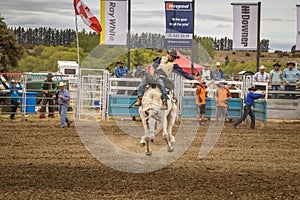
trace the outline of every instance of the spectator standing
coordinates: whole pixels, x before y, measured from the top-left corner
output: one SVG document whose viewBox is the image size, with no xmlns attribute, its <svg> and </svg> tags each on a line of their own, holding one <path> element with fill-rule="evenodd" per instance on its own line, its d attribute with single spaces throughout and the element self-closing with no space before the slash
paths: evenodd
<svg viewBox="0 0 300 200">
<path fill-rule="evenodd" d="M 209 81 L 213 79 L 213 74 L 211 70 L 209 65 L 207 64 L 205 64 L 204 66 L 204 70 L 203 68 L 199 73 L 200 76 L 206 80 L 204 81 Z"/>
<path fill-rule="evenodd" d="M 205 123 L 205 115 L 206 103 L 206 99 L 205 99 L 207 96 L 206 90 L 207 86 L 205 81 L 204 80 L 200 80 L 196 90 L 196 95 L 197 113 L 197 119 L 199 123 L 199 125 L 203 126 L 207 125 Z"/>
<path fill-rule="evenodd" d="M 58 99 L 59 108 L 60 120 L 60 127 L 63 128 L 65 127 L 65 123 L 67 123 L 68 128 L 72 122 L 67 116 L 68 106 L 69 108 L 70 96 L 69 92 L 66 88 L 65 90 L 65 84 L 64 82 L 60 82 L 58 86 L 59 86 L 59 88 L 56 92 L 56 93 L 57 94 L 52 97 Z"/>
<path fill-rule="evenodd" d="M 287 69 L 286 67 L 283 71 L 283 79 L 285 83 L 285 91 L 295 91 L 296 89 L 297 77 L 297 75 L 299 79 L 300 77 L 300 73 L 297 69 L 293 68 L 295 67 L 295 62 L 293 62 L 289 61 L 287 64 Z M 296 95 L 294 94 L 285 94 L 285 99 L 296 99 Z"/>
<path fill-rule="evenodd" d="M 55 102 L 53 98 L 53 94 L 54 96 L 56 89 L 57 91 L 57 87 L 55 83 L 54 84 L 52 80 L 53 76 L 52 73 L 48 73 L 47 78 L 41 85 L 40 89 L 42 90 L 43 94 L 42 104 L 41 109 L 41 113 L 39 117 L 40 119 L 45 118 L 46 109 L 47 103 L 48 105 L 48 110 L 49 112 L 48 117 L 54 118 L 54 106 Z"/>
<path fill-rule="evenodd" d="M 11 112 L 10 119 L 13 120 L 15 116 L 15 114 L 17 110 L 17 108 L 19 104 L 19 95 L 18 90 L 22 90 L 23 88 L 21 84 L 14 80 L 12 80 L 9 86 L 10 90 L 10 96 L 11 108 Z"/>
<path fill-rule="evenodd" d="M 114 70 L 114 74 L 116 77 L 117 78 L 125 78 L 126 75 L 129 71 L 127 67 L 125 66 L 124 65 L 124 61 L 121 60 L 116 62 L 117 65 Z M 119 83 L 118 81 L 118 86 L 126 86 L 126 82 L 122 81 L 120 81 Z M 124 94 L 125 92 L 125 90 L 119 90 L 118 89 L 117 94 Z"/>
<path fill-rule="evenodd" d="M 252 87 L 247 90 L 249 91 L 246 97 L 246 101 L 245 102 L 243 116 L 235 122 L 233 123 L 233 127 L 236 128 L 241 122 L 245 120 L 248 115 L 251 117 L 251 121 L 250 128 L 253 129 L 255 128 L 255 117 L 254 113 L 252 109 L 253 103 L 254 105 L 254 100 L 257 99 L 261 98 L 265 93 L 265 91 L 262 92 L 262 94 L 257 94 L 254 92 L 258 89 L 256 88 Z"/>
<path fill-rule="evenodd" d="M 262 64 L 259 69 L 259 72 L 255 73 L 253 77 L 253 81 L 256 82 L 268 82 L 269 80 L 269 74 L 265 72 L 265 68 Z M 262 85 L 264 86 L 259 85 L 255 85 L 255 82 L 254 84 L 257 89 L 264 90 L 266 90 L 266 86 Z"/>
<path fill-rule="evenodd" d="M 228 88 L 225 88 L 225 86 L 226 82 L 219 82 L 219 87 L 216 92 L 216 121 L 217 123 L 220 117 L 226 118 L 227 117 L 228 105 L 228 101 L 231 97 L 231 94 Z"/>
<path fill-rule="evenodd" d="M 271 87 L 273 91 L 277 91 L 280 90 L 281 83 L 283 83 L 282 71 L 278 69 L 282 66 L 278 63 L 274 63 L 276 64 L 273 64 L 274 69 L 270 71 L 270 77 Z M 278 94 L 273 94 L 272 97 L 274 99 L 278 99 Z"/>
<path fill-rule="evenodd" d="M 213 79 L 216 81 L 220 81 L 225 80 L 224 76 L 224 72 L 223 71 L 221 68 L 221 66 L 220 62 L 216 62 L 216 68 L 213 72 Z"/>
</svg>

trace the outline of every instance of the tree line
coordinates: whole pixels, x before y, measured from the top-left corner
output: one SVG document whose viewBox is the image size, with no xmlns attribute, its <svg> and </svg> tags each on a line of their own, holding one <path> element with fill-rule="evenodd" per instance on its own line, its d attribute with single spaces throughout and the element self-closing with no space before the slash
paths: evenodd
<svg viewBox="0 0 300 200">
<path fill-rule="evenodd" d="M 60 45 L 63 46 L 70 46 L 72 42 L 74 42 L 76 38 L 76 34 L 75 30 L 69 29 L 61 30 L 54 28 L 48 27 L 30 28 L 18 27 L 8 29 L 15 34 L 18 39 L 19 44 L 47 45 L 54 46 Z M 143 33 L 139 34 L 135 33 L 136 34 L 131 34 L 130 40 L 131 48 L 145 48 L 164 49 L 164 45 L 165 37 L 163 34 L 151 33 Z M 203 39 L 207 39 L 211 40 L 213 45 L 213 49 L 217 51 L 232 51 L 233 40 L 227 37 L 221 38 L 219 39 L 211 37 L 202 37 L 195 35 L 193 39 L 200 42 Z M 269 48 L 269 39 L 262 39 L 260 42 L 260 52 L 268 52 Z M 84 29 L 84 34 L 95 35 L 95 33 L 91 32 L 86 32 Z"/>
<path fill-rule="evenodd" d="M 30 71 L 34 72 L 41 71 L 52 71 L 56 70 L 57 60 L 77 60 L 76 39 L 76 32 L 71 29 L 60 30 L 55 28 L 48 27 L 32 28 L 17 27 L 15 28 L 8 28 L 3 17 L 0 16 L 0 72 L 21 71 Z M 126 61 L 127 49 L 126 47 L 119 48 L 107 46 L 99 45 L 100 38 L 98 34 L 83 30 L 78 33 L 80 50 L 81 62 L 87 58 L 89 65 L 97 68 L 100 66 L 107 66 L 112 69 L 116 63 L 109 63 L 113 60 L 112 55 L 116 58 L 121 58 Z M 147 63 L 151 62 L 153 56 L 161 55 L 152 50 L 159 50 L 156 52 L 162 52 L 164 50 L 164 40 L 165 38 L 163 34 L 149 33 L 143 33 L 139 34 L 132 34 L 130 38 L 130 42 L 133 53 L 131 59 L 132 60 L 131 67 L 138 63 Z M 211 63 L 214 57 L 215 51 L 228 51 L 232 50 L 232 40 L 226 37 L 220 39 L 209 37 L 201 37 L 196 35 L 193 40 L 194 44 L 194 61 L 198 63 Z M 261 52 L 267 52 L 269 47 L 269 40 L 262 39 L 261 44 Z M 191 50 L 182 51 L 187 55 L 191 55 Z M 141 48 L 144 49 L 150 49 L 150 51 L 137 50 Z M 124 52 L 119 56 L 119 52 Z"/>
</svg>

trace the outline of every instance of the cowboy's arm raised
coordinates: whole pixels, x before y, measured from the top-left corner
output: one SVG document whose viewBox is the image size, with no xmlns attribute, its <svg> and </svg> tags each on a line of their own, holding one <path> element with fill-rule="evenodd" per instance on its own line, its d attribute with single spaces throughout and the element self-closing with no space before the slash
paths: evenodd
<svg viewBox="0 0 300 200">
<path fill-rule="evenodd" d="M 183 70 L 178 64 L 174 64 L 173 72 L 174 71 L 175 73 L 179 73 L 178 74 L 183 76 L 187 79 L 192 80 L 197 80 L 201 79 L 201 76 L 195 76 L 191 74 L 187 73 L 184 71 Z"/>
</svg>

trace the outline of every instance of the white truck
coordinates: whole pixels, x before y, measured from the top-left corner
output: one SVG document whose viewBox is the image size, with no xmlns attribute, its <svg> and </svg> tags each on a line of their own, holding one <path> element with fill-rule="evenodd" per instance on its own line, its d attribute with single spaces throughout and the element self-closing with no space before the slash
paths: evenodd
<svg viewBox="0 0 300 200">
<path fill-rule="evenodd" d="M 62 76 L 63 74 L 62 78 L 69 81 L 69 83 L 75 84 L 77 83 L 77 79 L 79 74 L 79 66 L 77 62 L 73 61 L 58 61 L 58 74 L 59 72 Z"/>
</svg>

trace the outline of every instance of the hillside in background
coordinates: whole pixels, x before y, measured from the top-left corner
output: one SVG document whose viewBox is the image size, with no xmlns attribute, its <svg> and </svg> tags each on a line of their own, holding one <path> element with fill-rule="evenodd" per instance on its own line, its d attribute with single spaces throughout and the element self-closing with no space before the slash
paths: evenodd
<svg viewBox="0 0 300 200">
<path fill-rule="evenodd" d="M 256 70 L 256 52 L 245 52 L 239 51 L 232 53 L 234 52 L 228 51 L 215 51 L 214 59 L 213 59 L 214 63 L 213 63 L 211 63 L 213 67 L 215 62 L 221 62 L 222 66 L 222 69 L 226 72 L 224 73 L 229 74 L 233 73 L 236 74 L 240 71 L 247 70 L 255 72 Z M 273 63 L 278 62 L 282 65 L 281 70 L 282 70 L 286 67 L 286 63 L 289 61 L 293 61 L 297 63 L 300 63 L 300 53 L 283 52 L 279 51 L 280 52 L 265 53 L 261 53 L 260 58 L 260 65 L 264 65 L 267 69 L 266 72 L 271 72 L 269 71 L 273 69 Z"/>
</svg>

